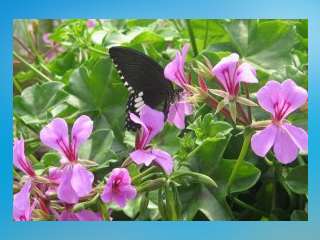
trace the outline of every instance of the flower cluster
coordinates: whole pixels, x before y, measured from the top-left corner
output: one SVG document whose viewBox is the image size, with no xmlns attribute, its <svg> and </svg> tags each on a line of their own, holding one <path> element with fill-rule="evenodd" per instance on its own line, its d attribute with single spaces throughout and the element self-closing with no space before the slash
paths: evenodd
<svg viewBox="0 0 320 240">
<path fill-rule="evenodd" d="M 90 163 L 95 166 L 93 161 L 79 159 L 79 147 L 90 138 L 94 128 L 94 123 L 88 116 L 83 115 L 76 119 L 70 132 L 67 122 L 61 118 L 55 118 L 40 131 L 40 140 L 43 145 L 56 151 L 61 156 L 60 163 L 55 166 L 51 166 L 44 174 L 39 174 L 25 154 L 25 145 L 23 137 L 14 139 L 13 154 L 13 165 L 25 175 L 21 178 L 19 173 L 13 172 L 18 175 L 19 183 L 15 183 L 18 190 L 13 199 L 13 221 L 30 221 L 41 218 L 47 220 L 55 219 L 61 221 L 102 221 L 110 218 L 112 202 L 116 203 L 120 208 L 124 208 L 129 200 L 136 198 L 141 189 L 151 187 L 146 191 L 161 187 L 167 179 L 165 191 L 176 188 L 173 183 L 174 165 L 173 157 L 167 152 L 157 148 L 151 141 L 163 130 L 166 119 L 164 113 L 145 105 L 138 115 L 130 113 L 131 120 L 140 126 L 141 130 L 136 133 L 135 147 L 129 154 L 130 163 L 134 165 L 139 173 L 135 173 L 134 179 L 130 177 L 133 174 L 127 166 L 116 167 L 107 172 L 102 179 L 98 179 L 93 170 L 86 163 Z M 281 83 L 272 80 L 267 82 L 256 94 L 258 102 L 262 109 L 271 114 L 271 119 L 256 122 L 250 108 L 257 105 L 250 98 L 249 91 L 243 97 L 240 84 L 253 84 L 258 83 L 256 70 L 250 64 L 240 62 L 239 55 L 235 53 L 223 58 L 213 67 L 207 62 L 208 68 L 198 65 L 215 80 L 219 89 L 208 89 L 202 75 L 198 75 L 199 87 L 192 86 L 191 77 L 187 77 L 185 73 L 185 63 L 189 47 L 186 43 L 181 52 L 177 51 L 175 58 L 164 68 L 164 76 L 179 87 L 177 99 L 170 106 L 167 118 L 168 123 L 180 129 L 186 129 L 185 116 L 191 115 L 194 107 L 192 99 L 197 97 L 216 111 L 224 115 L 236 124 L 242 123 L 244 131 L 250 131 L 251 145 L 253 152 L 260 157 L 265 157 L 272 147 L 276 159 L 283 164 L 291 163 L 296 159 L 300 151 L 308 152 L 308 135 L 305 130 L 291 124 L 286 118 L 309 100 L 307 91 L 296 85 L 293 80 L 287 79 Z M 140 170 L 151 165 L 157 166 L 148 169 L 162 169 L 157 176 L 162 175 L 160 179 L 149 179 L 139 186 L 137 179 L 141 180 L 146 174 Z M 48 35 L 44 35 L 43 40 L 53 48 L 54 42 L 48 39 Z M 88 28 L 93 28 L 96 20 L 88 19 Z M 101 205 L 97 207 L 102 211 L 98 213 L 96 207 L 89 207 L 97 202 Z M 172 196 L 166 199 L 166 203 L 170 205 L 169 200 L 176 198 Z M 242 105 L 247 105 L 247 112 L 243 109 Z M 202 182 L 209 178 L 201 176 Z M 220 100 L 211 95 L 219 96 Z"/>
<path fill-rule="evenodd" d="M 27 175 L 24 185 L 19 192 L 14 195 L 13 204 L 13 219 L 16 221 L 28 221 L 32 220 L 32 213 L 36 206 L 39 205 L 39 209 L 50 218 L 50 213 L 60 221 L 102 221 L 103 219 L 101 214 L 84 209 L 78 212 L 74 212 L 75 207 L 83 202 L 82 198 L 90 198 L 90 195 L 94 194 L 93 188 L 94 176 L 82 163 L 78 156 L 78 149 L 91 135 L 93 128 L 93 122 L 88 116 L 82 115 L 74 122 L 69 140 L 68 126 L 64 119 L 57 118 L 43 128 L 40 133 L 40 140 L 44 145 L 57 151 L 61 156 L 61 163 L 60 167 L 51 167 L 44 176 L 37 176 L 30 162 L 26 157 L 24 151 L 24 138 L 14 139 L 13 156 L 13 165 Z M 126 199 L 133 199 L 137 194 L 136 189 L 131 184 L 131 179 L 127 170 L 117 168 L 112 171 L 108 180 L 101 198 L 105 202 L 111 202 L 113 199 L 122 209 L 125 205 Z M 55 194 L 58 198 L 58 203 L 66 208 L 60 214 L 50 205 L 50 200 Z M 33 203 L 31 205 L 30 196 L 32 192 L 34 197 Z"/>
<path fill-rule="evenodd" d="M 153 161 L 160 165 L 165 171 L 167 174 L 171 174 L 173 167 L 173 160 L 171 156 L 167 152 L 157 149 L 153 149 L 146 146 L 152 139 L 155 135 L 162 131 L 164 124 L 164 114 L 156 110 L 152 109 L 148 106 L 145 106 L 140 113 L 140 118 L 132 113 L 130 114 L 130 118 L 136 123 L 140 125 L 142 129 L 141 132 L 141 137 L 137 134 L 136 145 L 136 150 L 131 153 L 130 152 L 130 156 L 135 163 L 140 164 L 144 164 L 148 167 Z"/>
</svg>

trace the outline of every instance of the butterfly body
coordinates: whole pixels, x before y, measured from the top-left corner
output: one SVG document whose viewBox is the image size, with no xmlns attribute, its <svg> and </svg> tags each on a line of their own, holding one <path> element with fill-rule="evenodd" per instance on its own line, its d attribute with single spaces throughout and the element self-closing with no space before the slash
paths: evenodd
<svg viewBox="0 0 320 240">
<path fill-rule="evenodd" d="M 171 82 L 164 77 L 164 69 L 159 64 L 149 57 L 139 52 L 129 48 L 121 47 L 113 47 L 109 49 L 110 56 L 117 69 L 121 79 L 124 84 L 128 89 L 130 94 L 127 104 L 126 129 L 131 131 L 135 131 L 141 126 L 131 121 L 129 114 L 132 113 L 139 115 L 142 108 L 146 105 L 152 108 L 156 109 L 159 105 L 163 103 L 163 111 L 166 118 L 170 106 L 176 99 L 181 89 L 175 90 Z"/>
</svg>

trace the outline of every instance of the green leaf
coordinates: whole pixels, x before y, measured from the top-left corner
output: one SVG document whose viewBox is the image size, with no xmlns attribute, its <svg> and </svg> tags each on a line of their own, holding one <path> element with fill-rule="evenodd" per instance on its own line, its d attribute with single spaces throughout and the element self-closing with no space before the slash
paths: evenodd
<svg viewBox="0 0 320 240">
<path fill-rule="evenodd" d="M 203 19 L 191 19 L 190 21 L 195 36 L 197 47 L 199 51 L 203 50 L 205 47 L 211 44 L 219 42 L 226 42 L 230 40 L 230 38 L 226 33 L 226 31 L 221 24 L 221 22 L 225 22 L 225 20 Z M 183 31 L 183 35 L 185 38 L 189 38 L 189 36 L 188 32 L 185 27 L 185 30 Z"/>
<path fill-rule="evenodd" d="M 286 183 L 292 191 L 298 194 L 308 194 L 308 167 L 306 166 L 298 166 L 290 171 L 285 180 Z"/>
<path fill-rule="evenodd" d="M 167 123 L 165 123 L 163 130 L 158 134 L 152 142 L 153 145 L 154 143 L 155 148 L 158 148 L 168 152 L 169 153 L 173 156 L 179 150 L 180 144 L 180 138 L 177 136 L 180 134 L 180 130 L 178 129 L 174 126 Z"/>
<path fill-rule="evenodd" d="M 76 65 L 76 63 L 74 51 L 70 50 L 60 55 L 51 61 L 47 63 L 47 67 L 55 74 L 60 75 L 58 76 L 63 76 L 68 70 L 73 69 Z"/>
<path fill-rule="evenodd" d="M 109 58 L 101 58 L 95 62 L 91 70 L 85 67 L 81 67 L 75 71 L 71 76 L 69 84 L 63 89 L 70 94 L 68 103 L 78 109 L 78 113 L 82 115 L 84 113 L 93 118 L 95 124 L 94 127 L 95 130 L 104 129 L 112 129 L 116 142 L 113 142 L 112 149 L 116 151 L 121 151 L 125 149 L 123 142 L 122 144 L 124 133 L 124 126 L 125 104 L 128 94 L 123 84 L 120 82 L 119 77 L 114 69 L 112 62 Z"/>
<path fill-rule="evenodd" d="M 293 47 L 297 40 L 296 35 L 295 26 L 291 23 L 279 20 L 262 21 L 256 20 L 236 20 L 223 23 L 222 23 L 231 40 L 231 45 L 226 47 L 225 51 L 227 50 L 233 53 L 235 49 L 241 56 L 243 61 L 247 61 L 251 63 L 256 67 L 271 73 L 275 71 L 278 71 L 284 74 L 285 66 L 293 64 L 291 53 Z M 210 51 L 218 50 L 215 45 L 210 45 Z"/>
<path fill-rule="evenodd" d="M 190 153 L 191 155 L 191 170 L 205 174 L 211 176 L 214 170 L 221 159 L 230 139 L 230 135 L 227 136 L 219 138 L 208 138 L 201 143 L 194 151 Z M 216 180 L 215 178 L 212 179 Z"/>
<path fill-rule="evenodd" d="M 13 112 L 24 120 L 24 122 L 31 124 L 37 124 L 46 122 L 50 120 L 54 117 L 51 111 L 54 107 L 64 102 L 68 99 L 68 95 L 64 92 L 60 90 L 64 87 L 64 83 L 54 82 L 49 82 L 41 85 L 37 84 L 31 86 L 27 88 L 22 92 L 21 96 L 17 96 L 13 98 Z"/>
<path fill-rule="evenodd" d="M 293 221 L 308 221 L 308 213 L 304 211 L 300 210 L 295 210 L 291 215 L 290 220 Z"/>
<path fill-rule="evenodd" d="M 261 173 L 260 170 L 250 163 L 246 162 L 243 162 L 240 167 L 235 178 L 235 180 L 230 190 L 231 193 L 240 192 L 247 190 L 254 186 L 259 179 Z M 219 163 L 216 167 L 213 176 L 219 187 L 218 191 L 220 191 L 224 192 L 227 183 L 230 177 L 232 171 L 236 163 L 236 160 L 223 160 L 219 162 Z"/>
<path fill-rule="evenodd" d="M 232 131 L 233 127 L 229 124 L 227 122 L 219 121 L 215 121 L 212 113 L 208 113 L 202 118 L 201 116 L 197 118 L 194 122 L 188 126 L 188 129 L 193 130 L 195 133 L 197 137 L 196 143 L 200 145 L 204 141 L 209 138 L 215 138 L 213 137 L 222 138 L 226 135 L 227 135 Z"/>
<path fill-rule="evenodd" d="M 22 71 L 18 72 L 14 77 L 18 82 L 24 82 L 31 79 L 35 79 L 37 76 L 34 71 L 33 71 L 30 70 L 26 72 Z"/>
<path fill-rule="evenodd" d="M 228 221 L 232 220 L 232 216 L 229 211 L 229 210 L 225 204 L 220 202 L 208 189 L 208 188 L 201 184 L 195 185 L 190 185 L 185 188 L 187 189 L 180 190 L 180 198 L 183 206 L 182 211 L 181 220 L 189 221 L 193 220 L 197 212 L 200 211 L 211 221 Z"/>
<path fill-rule="evenodd" d="M 42 157 L 40 161 L 40 162 L 44 164 L 45 168 L 46 167 L 56 166 L 59 162 L 62 157 L 61 156 L 61 155 L 55 152 L 47 152 L 49 153 L 45 153 Z"/>
<path fill-rule="evenodd" d="M 108 162 L 111 153 L 110 150 L 112 143 L 114 139 L 114 135 L 112 131 L 109 129 L 100 129 L 94 132 L 93 132 L 89 140 L 88 140 L 83 144 L 80 147 L 78 151 L 79 158 L 82 159 L 91 160 L 99 164 L 104 164 Z"/>
</svg>

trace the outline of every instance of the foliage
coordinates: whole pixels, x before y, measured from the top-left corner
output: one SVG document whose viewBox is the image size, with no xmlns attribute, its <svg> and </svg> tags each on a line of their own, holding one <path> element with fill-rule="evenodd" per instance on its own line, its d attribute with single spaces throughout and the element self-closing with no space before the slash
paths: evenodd
<svg viewBox="0 0 320 240">
<path fill-rule="evenodd" d="M 59 160 L 56 154 L 41 146 L 39 131 L 56 117 L 64 118 L 71 125 L 79 115 L 88 115 L 94 122 L 93 134 L 79 149 L 79 158 L 96 162 L 89 169 L 95 176 L 95 184 L 105 180 L 113 168 L 120 167 L 134 149 L 135 141 L 133 133 L 126 132 L 124 127 L 125 115 L 125 105 L 128 98 L 128 91 L 122 83 L 115 67 L 108 55 L 108 49 L 113 46 L 125 46 L 143 52 L 164 67 L 172 60 L 185 43 L 191 43 L 191 50 L 187 56 L 187 67 L 186 72 L 191 71 L 193 85 L 198 86 L 198 78 L 194 70 L 197 66 L 196 60 L 206 64 L 204 57 L 208 58 L 213 66 L 230 53 L 239 53 L 242 62 L 251 63 L 257 71 L 258 84 L 249 84 L 250 98 L 256 102 L 256 92 L 269 80 L 282 81 L 291 77 L 300 87 L 308 89 L 308 20 L 302 20 L 162 20 L 97 20 L 93 28 L 88 28 L 86 20 L 52 20 L 54 28 L 47 30 L 45 20 L 24 21 L 34 28 L 32 32 L 23 27 L 23 20 L 14 20 L 14 26 L 23 30 L 21 34 L 13 30 L 26 46 L 14 45 L 14 52 L 19 56 L 26 59 L 26 63 L 14 57 L 14 92 L 13 105 L 14 137 L 24 136 L 27 157 L 33 162 L 37 174 L 46 174 L 50 166 L 59 166 Z M 236 174 L 230 190 L 228 184 L 237 161 L 248 127 L 233 123 L 226 115 L 218 114 L 204 102 L 198 101 L 194 106 L 193 115 L 187 117 L 187 129 L 180 130 L 166 123 L 164 129 L 154 140 L 152 144 L 174 156 L 174 171 L 160 187 L 140 192 L 137 198 L 130 200 L 123 210 L 112 203 L 109 207 L 113 209 L 112 217 L 116 220 L 282 220 L 302 221 L 308 219 L 308 153 L 301 153 L 296 161 L 287 165 L 280 165 L 271 152 L 264 158 L 256 156 L 250 148 Z M 288 120 L 293 123 L 307 130 L 307 105 L 292 114 Z M 134 181 L 138 191 L 155 180 L 163 178 L 161 170 Z M 147 171 L 147 167 L 132 164 L 127 168 L 132 179 Z M 267 120 L 270 116 L 260 107 L 252 107 L 253 120 Z M 49 39 L 53 41 L 53 45 L 44 44 L 41 37 L 45 32 L 52 31 Z M 217 84 L 211 79 L 205 79 L 209 88 L 217 88 Z M 37 39 L 36 45 L 29 40 L 28 35 Z M 13 180 L 17 180 L 23 175 L 19 171 Z M 92 210 L 101 209 L 95 205 L 86 208 Z M 240 93 L 246 93 L 244 87 Z M 54 54 L 53 58 L 49 58 L 50 54 Z"/>
</svg>

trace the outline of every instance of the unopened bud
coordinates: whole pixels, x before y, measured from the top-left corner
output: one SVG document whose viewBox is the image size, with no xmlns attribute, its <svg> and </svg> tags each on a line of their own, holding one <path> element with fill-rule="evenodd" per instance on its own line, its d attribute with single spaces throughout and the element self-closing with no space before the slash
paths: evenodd
<svg viewBox="0 0 320 240">
<path fill-rule="evenodd" d="M 140 214 L 143 215 L 147 209 L 148 208 L 149 200 L 148 192 L 146 192 L 142 197 L 140 204 Z"/>
<path fill-rule="evenodd" d="M 254 128 L 263 128 L 269 126 L 272 122 L 272 120 L 265 120 L 263 121 L 258 121 L 251 124 L 251 127 Z"/>
<path fill-rule="evenodd" d="M 200 87 L 204 92 L 208 92 L 208 88 L 202 76 L 200 75 L 198 75 L 198 82 Z"/>
<path fill-rule="evenodd" d="M 194 94 L 198 94 L 199 92 L 199 91 L 196 87 L 192 87 L 194 86 L 188 84 L 184 84 L 184 85 L 187 89 L 188 90 L 192 93 Z"/>
<path fill-rule="evenodd" d="M 237 96 L 236 99 L 236 101 L 242 104 L 249 106 L 258 106 L 258 105 L 249 99 L 243 97 Z"/>
<path fill-rule="evenodd" d="M 158 179 L 156 179 L 149 182 L 141 187 L 140 186 L 137 190 L 139 193 L 147 191 L 151 191 L 159 188 L 164 185 L 165 180 L 162 178 Z"/>
<path fill-rule="evenodd" d="M 215 95 L 225 98 L 226 98 L 230 95 L 228 93 L 222 90 L 214 89 L 209 89 L 210 92 Z"/>
<path fill-rule="evenodd" d="M 80 159 L 79 162 L 86 167 L 94 167 L 99 166 L 99 164 L 95 162 L 90 160 L 86 160 Z"/>
<path fill-rule="evenodd" d="M 210 69 L 202 63 L 201 62 L 197 60 L 196 63 L 198 68 L 198 72 L 202 73 L 200 74 L 204 76 L 204 78 L 208 80 L 213 79 L 213 75 Z"/>
</svg>

